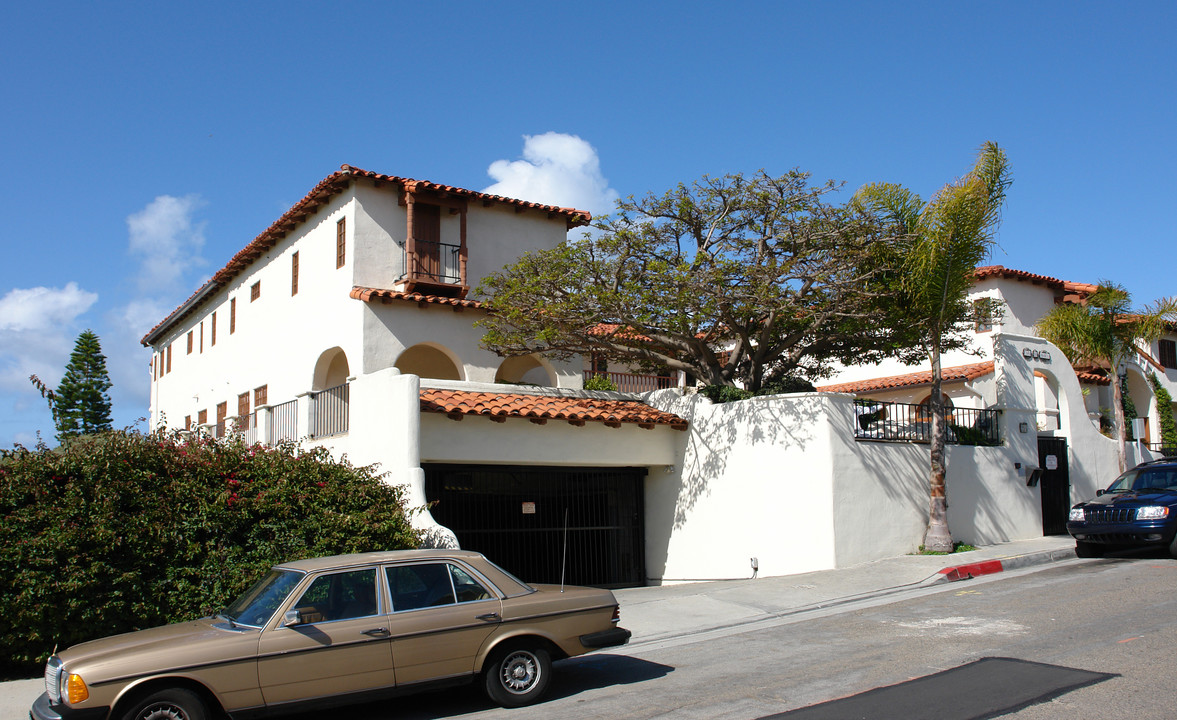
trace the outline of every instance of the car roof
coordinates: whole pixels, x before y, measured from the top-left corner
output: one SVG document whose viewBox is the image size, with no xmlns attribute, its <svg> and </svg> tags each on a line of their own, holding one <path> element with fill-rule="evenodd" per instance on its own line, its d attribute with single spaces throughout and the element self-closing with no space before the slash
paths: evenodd
<svg viewBox="0 0 1177 720">
<path fill-rule="evenodd" d="M 453 549 L 427 549 L 423 550 L 400 550 L 347 554 L 304 559 L 279 564 L 274 568 L 307 572 L 354 566 L 428 559 L 441 559 L 484 560 L 483 556 L 477 552 Z"/>
</svg>

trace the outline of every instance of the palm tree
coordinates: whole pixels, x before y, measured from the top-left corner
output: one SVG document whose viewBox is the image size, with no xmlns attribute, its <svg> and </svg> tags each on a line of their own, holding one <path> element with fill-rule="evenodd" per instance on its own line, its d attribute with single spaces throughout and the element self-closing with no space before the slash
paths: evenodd
<svg viewBox="0 0 1177 720">
<path fill-rule="evenodd" d="M 991 141 L 980 147 L 974 168 L 962 178 L 941 188 L 928 203 L 902 186 L 886 183 L 867 184 L 854 196 L 861 206 L 880 214 L 908 238 L 900 298 L 908 329 L 914 329 L 932 368 L 929 523 L 924 540 L 925 550 L 951 553 L 953 544 L 947 521 L 945 446 L 946 442 L 946 423 L 942 389 L 941 352 L 963 345 L 960 332 L 974 317 L 967 299 L 975 268 L 984 262 L 995 242 L 994 235 L 1000 221 L 1000 211 L 1011 179 L 1005 152 Z"/>
<path fill-rule="evenodd" d="M 1119 369 L 1136 350 L 1137 343 L 1150 343 L 1162 335 L 1167 323 L 1177 319 L 1177 297 L 1162 299 L 1135 313 L 1131 308 L 1131 294 L 1120 285 L 1104 280 L 1082 303 L 1057 305 L 1037 323 L 1036 328 L 1039 335 L 1058 346 L 1073 364 L 1084 362 L 1092 363 L 1105 370 L 1112 381 L 1114 424 L 1120 471 L 1126 470 L 1125 422 L 1121 384 L 1118 380 Z"/>
</svg>

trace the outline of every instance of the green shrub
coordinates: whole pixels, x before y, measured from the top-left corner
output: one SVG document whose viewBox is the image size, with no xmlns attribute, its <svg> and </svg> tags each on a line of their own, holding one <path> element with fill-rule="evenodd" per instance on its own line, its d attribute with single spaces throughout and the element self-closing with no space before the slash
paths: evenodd
<svg viewBox="0 0 1177 720">
<path fill-rule="evenodd" d="M 1177 448 L 1177 422 L 1174 417 L 1172 396 L 1160 381 L 1156 373 L 1150 372 L 1149 381 L 1153 388 L 1158 409 L 1162 447 L 1168 449 Z"/>
<path fill-rule="evenodd" d="M 597 374 L 584 381 L 583 389 L 597 391 L 616 391 L 617 387 L 614 383 L 607 375 Z"/>
<path fill-rule="evenodd" d="M 815 387 L 808 381 L 802 379 L 786 377 L 765 385 L 760 390 L 752 391 L 731 386 L 717 385 L 708 385 L 700 388 L 698 392 L 717 404 L 744 400 L 754 397 L 815 391 Z"/>
<path fill-rule="evenodd" d="M 111 432 L 80 439 L 57 451 L 20 449 L 0 452 L 0 617 L 0 664 L 6 672 L 33 669 L 58 643 L 63 647 L 92 638 L 207 615 L 223 607 L 275 562 L 347 552 L 416 547 L 419 542 L 403 507 L 402 490 L 383 484 L 371 469 L 333 462 L 323 448 L 297 453 L 292 445 L 273 448 L 182 437 L 172 433 Z"/>
</svg>

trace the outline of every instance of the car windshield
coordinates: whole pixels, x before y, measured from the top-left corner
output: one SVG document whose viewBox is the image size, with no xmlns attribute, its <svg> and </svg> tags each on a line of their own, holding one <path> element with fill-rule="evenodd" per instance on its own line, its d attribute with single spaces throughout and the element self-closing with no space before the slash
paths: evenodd
<svg viewBox="0 0 1177 720">
<path fill-rule="evenodd" d="M 1164 491 L 1177 489 L 1177 468 L 1169 467 L 1165 468 L 1136 468 L 1128 471 L 1122 475 L 1108 488 L 1108 492 L 1131 492 Z"/>
<path fill-rule="evenodd" d="M 269 573 L 225 609 L 221 614 L 235 624 L 257 627 L 264 625 L 303 575 L 295 571 L 272 569 Z"/>
</svg>

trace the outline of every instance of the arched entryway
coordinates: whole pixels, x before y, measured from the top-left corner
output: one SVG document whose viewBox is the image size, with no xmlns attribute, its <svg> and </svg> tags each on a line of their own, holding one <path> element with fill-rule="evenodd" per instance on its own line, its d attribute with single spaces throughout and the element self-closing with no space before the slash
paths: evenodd
<svg viewBox="0 0 1177 720">
<path fill-rule="evenodd" d="M 446 349 L 440 346 L 429 343 L 423 343 L 407 348 L 398 358 L 394 366 L 402 373 L 416 375 L 421 378 L 425 378 L 445 380 L 463 380 L 461 363 Z"/>
<path fill-rule="evenodd" d="M 545 360 L 533 354 L 529 355 L 506 358 L 500 366 L 495 377 L 495 383 L 523 384 L 547 387 L 554 387 L 558 385 L 554 372 Z"/>
</svg>

